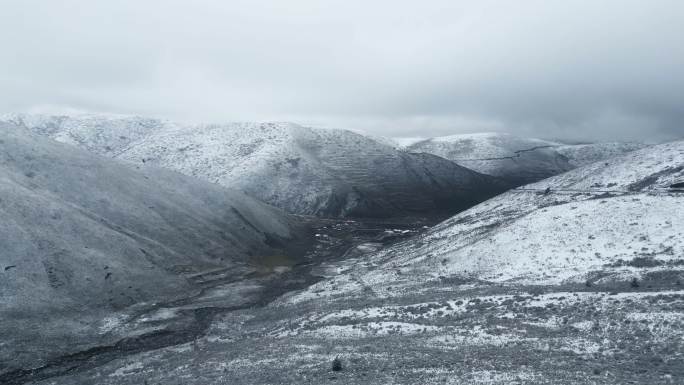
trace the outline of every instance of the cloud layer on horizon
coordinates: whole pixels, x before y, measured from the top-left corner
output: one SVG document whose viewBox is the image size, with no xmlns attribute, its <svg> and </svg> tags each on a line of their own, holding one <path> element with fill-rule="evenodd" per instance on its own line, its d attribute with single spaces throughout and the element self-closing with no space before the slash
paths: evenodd
<svg viewBox="0 0 684 385">
<path fill-rule="evenodd" d="M 97 2 L 87 0 L 5 0 L 0 18 L 0 89 L 0 112 L 77 110 L 147 115 L 192 122 L 216 122 L 234 120 L 288 120 L 318 126 L 360 129 L 387 136 L 433 136 L 476 131 L 506 131 L 522 135 L 581 140 L 634 139 L 656 141 L 684 136 L 684 2 L 673 0 L 607 0 L 599 2 L 587 0 L 469 1 L 331 1 L 168 0 Z"/>
</svg>

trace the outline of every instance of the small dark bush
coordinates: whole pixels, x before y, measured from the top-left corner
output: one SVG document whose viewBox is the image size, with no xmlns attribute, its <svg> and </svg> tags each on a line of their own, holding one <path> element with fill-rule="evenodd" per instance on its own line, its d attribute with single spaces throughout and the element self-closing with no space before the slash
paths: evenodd
<svg viewBox="0 0 684 385">
<path fill-rule="evenodd" d="M 639 286 L 639 282 L 637 278 L 635 277 L 633 278 L 632 279 L 630 285 L 633 288 L 638 288 Z"/>
<path fill-rule="evenodd" d="M 663 264 L 663 262 L 657 260 L 651 257 L 637 257 L 628 262 L 629 265 L 635 267 L 655 267 L 659 266 Z"/>
<path fill-rule="evenodd" d="M 337 372 L 342 371 L 343 367 L 342 366 L 342 361 L 338 358 L 340 357 L 336 357 L 332 362 L 332 371 Z"/>
</svg>

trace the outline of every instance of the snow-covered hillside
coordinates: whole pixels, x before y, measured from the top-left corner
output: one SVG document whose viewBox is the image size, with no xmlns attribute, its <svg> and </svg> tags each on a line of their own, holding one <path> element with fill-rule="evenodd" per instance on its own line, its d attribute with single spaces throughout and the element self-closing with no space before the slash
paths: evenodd
<svg viewBox="0 0 684 385">
<path fill-rule="evenodd" d="M 409 152 L 431 153 L 445 158 L 484 174 L 496 176 L 507 180 L 516 185 L 525 184 L 567 171 L 573 168 L 566 158 L 561 156 L 553 150 L 559 143 L 537 139 L 521 138 L 509 134 L 491 133 L 467 134 L 433 138 L 415 143 L 407 147 Z"/>
<path fill-rule="evenodd" d="M 684 194 L 668 187 L 684 179 L 684 142 L 675 142 L 639 150 L 505 193 L 455 216 L 421 235 L 362 258 L 344 261 L 327 269 L 338 274 L 264 307 L 226 314 L 215 320 L 205 336 L 191 343 L 134 355 L 68 377 L 69 383 L 137 384 L 143 381 L 166 383 L 182 377 L 184 384 L 229 383 L 252 384 L 317 384 L 331 382 L 358 384 L 619 384 L 629 383 L 676 384 L 684 373 Z M 337 357 L 344 370 L 331 373 L 331 363 Z"/>
<path fill-rule="evenodd" d="M 422 284 L 426 280 L 439 280 L 441 276 L 456 276 L 494 282 L 554 284 L 585 281 L 592 273 L 601 272 L 602 279 L 619 278 L 624 274 L 641 274 L 621 265 L 637 258 L 655 258 L 658 265 L 665 265 L 684 256 L 684 211 L 678 208 L 684 203 L 684 195 L 668 189 L 672 183 L 684 181 L 684 140 L 651 147 L 593 164 L 505 193 L 446 220 L 412 243 L 405 243 L 378 255 L 371 263 L 380 265 L 371 269 L 363 280 L 369 284 L 392 281 L 393 286 L 416 279 Z M 395 266 L 398 270 L 388 274 L 389 266 Z M 407 269 L 407 276 L 398 272 Z M 619 264 L 612 268 L 606 265 Z"/>
<path fill-rule="evenodd" d="M 230 277 L 239 278 L 251 272 L 252 256 L 284 253 L 283 242 L 296 238 L 298 225 L 283 212 L 244 195 L 167 170 L 151 168 L 137 171 L 121 162 L 107 158 L 27 132 L 24 128 L 0 124 L 0 297 L 0 333 L 3 337 L 0 352 L 0 373 L 25 359 L 48 356 L 62 349 L 69 351 L 106 334 L 106 318 L 124 308 L 186 296 L 201 289 L 193 284 L 193 278 L 206 272 L 220 270 Z"/>
<path fill-rule="evenodd" d="M 11 120 L 42 134 L 143 166 L 161 166 L 228 187 L 240 189 L 250 195 L 293 213 L 329 216 L 366 216 L 381 217 L 407 215 L 443 215 L 461 210 L 505 190 L 508 185 L 491 177 L 479 174 L 434 155 L 408 153 L 360 134 L 344 130 L 313 129 L 287 123 L 238 123 L 223 125 L 180 126 L 169 123 L 137 118 L 77 117 L 44 117 L 10 116 Z M 132 131 L 126 132 L 127 125 Z"/>
<path fill-rule="evenodd" d="M 568 159 L 572 166 L 579 167 L 592 163 L 607 159 L 624 154 L 628 152 L 647 147 L 645 144 L 632 142 L 608 142 L 604 143 L 595 143 L 571 145 L 563 145 L 555 148 L 556 151 Z"/>
<path fill-rule="evenodd" d="M 628 143 L 604 143 L 580 145 L 566 145 L 556 142 L 530 138 L 522 138 L 502 133 L 482 133 L 457 135 L 427 139 L 407 146 L 408 151 L 435 154 L 482 173 L 502 178 L 516 185 L 526 184 L 559 174 L 585 164 L 606 159 L 643 147 L 643 145 Z"/>
<path fill-rule="evenodd" d="M 155 119 L 143 118 L 138 117 L 134 118 L 122 115 L 84 114 L 76 118 L 67 116 L 32 114 L 5 114 L 0 116 L 0 121 L 19 126 L 29 128 L 35 133 L 49 137 L 57 141 L 79 146 L 101 155 L 116 156 L 136 141 L 160 130 L 175 127 L 174 123 Z"/>
</svg>

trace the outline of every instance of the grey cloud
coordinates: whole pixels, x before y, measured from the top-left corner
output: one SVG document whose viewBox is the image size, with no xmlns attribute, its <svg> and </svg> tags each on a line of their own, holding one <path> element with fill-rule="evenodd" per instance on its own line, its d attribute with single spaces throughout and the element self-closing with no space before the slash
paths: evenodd
<svg viewBox="0 0 684 385">
<path fill-rule="evenodd" d="M 0 18 L 0 112 L 52 109 L 69 109 L 149 115 L 187 121 L 266 120 L 291 120 L 320 126 L 356 128 L 391 136 L 426 136 L 486 130 L 568 139 L 642 139 L 656 141 L 684 136 L 684 3 L 676 0 L 529 1 L 351 1 L 180 1 L 5 0 Z"/>
</svg>

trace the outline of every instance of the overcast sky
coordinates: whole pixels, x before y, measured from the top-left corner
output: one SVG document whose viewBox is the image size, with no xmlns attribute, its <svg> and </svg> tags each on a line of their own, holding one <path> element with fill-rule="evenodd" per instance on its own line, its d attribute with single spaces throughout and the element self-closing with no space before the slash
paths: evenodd
<svg viewBox="0 0 684 385">
<path fill-rule="evenodd" d="M 360 129 L 387 136 L 430 136 L 479 131 L 506 131 L 524 135 L 581 140 L 632 139 L 661 140 L 684 136 L 684 0 L 526 0 L 516 1 L 284 0 L 263 1 L 255 0 L 0 0 L 0 112 L 107 112 L 151 116 L 189 122 L 288 120 L 315 126 Z"/>
</svg>

